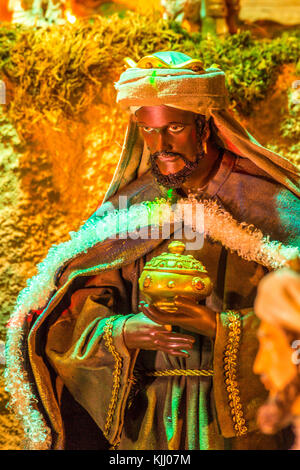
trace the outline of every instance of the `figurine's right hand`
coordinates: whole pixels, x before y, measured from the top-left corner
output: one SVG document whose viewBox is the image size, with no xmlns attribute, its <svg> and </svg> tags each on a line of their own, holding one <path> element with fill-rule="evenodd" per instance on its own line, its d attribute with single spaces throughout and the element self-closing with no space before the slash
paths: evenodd
<svg viewBox="0 0 300 470">
<path fill-rule="evenodd" d="M 127 319 L 124 328 L 124 340 L 127 348 L 130 349 L 158 350 L 174 356 L 189 357 L 187 350 L 192 349 L 195 338 L 192 336 L 172 332 L 167 329 L 166 326 L 157 324 L 142 313 L 139 313 Z"/>
</svg>

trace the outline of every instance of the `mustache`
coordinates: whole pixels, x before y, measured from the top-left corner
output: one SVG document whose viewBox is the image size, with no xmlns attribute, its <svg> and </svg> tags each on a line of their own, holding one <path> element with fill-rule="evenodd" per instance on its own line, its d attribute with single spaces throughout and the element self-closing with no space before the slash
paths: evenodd
<svg viewBox="0 0 300 470">
<path fill-rule="evenodd" d="M 150 159 L 151 171 L 158 183 L 162 185 L 167 188 L 180 188 L 184 182 L 190 175 L 198 165 L 203 155 L 198 152 L 197 157 L 195 162 L 192 162 L 183 155 L 179 153 L 177 153 L 166 151 L 160 151 L 150 155 Z M 158 156 L 179 156 L 183 160 L 185 164 L 183 168 L 175 173 L 164 175 L 161 173 L 157 164 L 156 160 Z"/>
<path fill-rule="evenodd" d="M 151 159 L 155 160 L 155 159 L 159 157 L 172 156 L 177 157 L 177 156 L 181 158 L 186 162 L 188 161 L 186 157 L 185 156 L 181 154 L 176 152 L 166 151 L 159 151 L 152 154 L 151 155 Z"/>
</svg>

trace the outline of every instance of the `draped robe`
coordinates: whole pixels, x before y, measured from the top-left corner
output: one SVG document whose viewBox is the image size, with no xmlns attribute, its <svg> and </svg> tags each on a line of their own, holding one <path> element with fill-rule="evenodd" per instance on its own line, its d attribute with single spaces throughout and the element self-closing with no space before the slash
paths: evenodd
<svg viewBox="0 0 300 470">
<path fill-rule="evenodd" d="M 120 449 L 266 449 L 289 448 L 291 442 L 288 433 L 280 433 L 275 436 L 264 436 L 257 430 L 256 415 L 259 406 L 266 400 L 266 390 L 251 370 L 258 345 L 256 337 L 258 321 L 252 310 L 258 283 L 269 270 L 254 261 L 246 261 L 217 242 L 206 238 L 202 249 L 189 252 L 202 261 L 214 283 L 213 292 L 204 303 L 217 312 L 217 328 L 215 340 L 173 327 L 173 331 L 180 331 L 195 336 L 195 343 L 188 359 L 175 357 L 158 351 L 127 351 L 123 335 L 125 321 L 138 312 L 138 302 L 143 299 L 138 287 L 138 279 L 146 261 L 165 251 L 170 240 L 105 240 L 76 257 L 64 266 L 57 280 L 58 290 L 41 316 L 33 316 L 31 330 L 28 338 L 29 362 L 41 402 L 40 407 L 51 428 L 54 449 L 103 449 L 114 445 Z M 219 162 L 217 172 L 203 191 L 206 197 L 214 199 L 238 221 L 253 224 L 272 239 L 294 246 L 299 246 L 299 200 L 295 195 L 274 180 L 249 160 L 226 152 Z M 148 172 L 119 192 L 111 200 L 117 208 L 117 197 L 126 194 L 130 205 L 162 195 L 161 189 Z M 152 370 L 177 369 L 213 369 L 213 376 L 172 376 L 154 377 L 146 374 Z M 240 330 L 240 337 L 236 351 L 230 350 L 230 339 L 234 333 L 235 321 Z M 226 373 L 226 351 L 231 354 L 232 375 Z M 246 427 L 246 433 L 239 436 L 237 430 Z M 96 220 L 101 214 L 96 212 L 92 217 Z M 239 399 L 233 401 L 232 393 Z M 171 238 L 176 240 L 176 231 Z"/>
</svg>

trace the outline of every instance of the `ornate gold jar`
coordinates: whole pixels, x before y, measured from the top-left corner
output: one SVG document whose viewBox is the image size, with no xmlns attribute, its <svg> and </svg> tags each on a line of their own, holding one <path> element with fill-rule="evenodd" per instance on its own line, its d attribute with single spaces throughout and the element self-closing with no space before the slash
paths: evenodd
<svg viewBox="0 0 300 470">
<path fill-rule="evenodd" d="M 207 271 L 203 264 L 191 255 L 184 255 L 185 245 L 182 241 L 172 241 L 168 247 L 168 253 L 165 252 L 146 263 L 139 279 L 139 287 L 148 302 L 154 304 L 159 308 L 166 311 L 173 312 L 178 311 L 174 304 L 174 298 L 177 294 L 197 302 L 210 295 L 212 288 L 212 284 Z"/>
</svg>

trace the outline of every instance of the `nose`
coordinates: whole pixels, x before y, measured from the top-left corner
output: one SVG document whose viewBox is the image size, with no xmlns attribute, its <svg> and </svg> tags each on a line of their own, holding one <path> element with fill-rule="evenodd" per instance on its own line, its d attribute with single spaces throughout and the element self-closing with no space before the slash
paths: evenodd
<svg viewBox="0 0 300 470">
<path fill-rule="evenodd" d="M 155 147 L 155 152 L 159 152 L 168 151 L 172 150 L 172 146 L 169 141 L 168 136 L 165 130 L 161 129 L 157 129 Z"/>
</svg>

